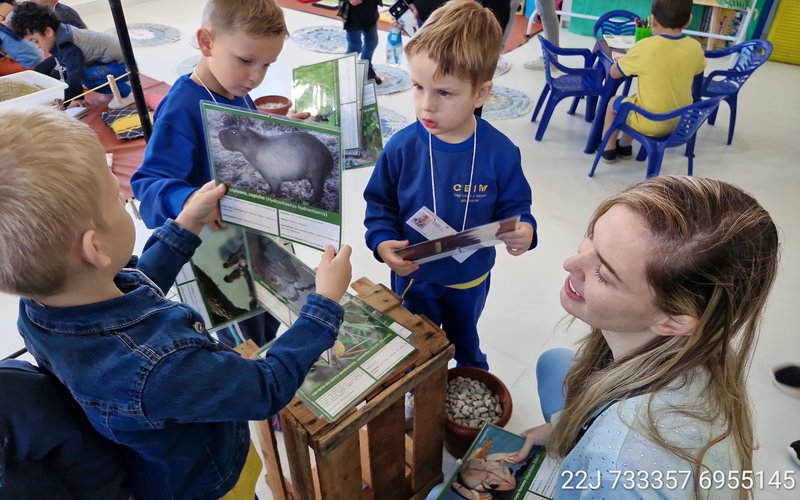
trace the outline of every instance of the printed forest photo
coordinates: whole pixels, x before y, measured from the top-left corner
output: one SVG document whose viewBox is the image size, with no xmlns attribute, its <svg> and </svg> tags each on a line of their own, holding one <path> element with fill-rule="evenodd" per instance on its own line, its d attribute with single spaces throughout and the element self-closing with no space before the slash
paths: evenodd
<svg viewBox="0 0 800 500">
<path fill-rule="evenodd" d="M 206 226 L 200 236 L 203 242 L 193 256 L 192 263 L 197 279 L 198 285 L 205 299 L 213 328 L 229 322 L 236 318 L 258 309 L 252 277 L 246 258 L 244 232 L 233 225 L 214 232 Z"/>
</svg>

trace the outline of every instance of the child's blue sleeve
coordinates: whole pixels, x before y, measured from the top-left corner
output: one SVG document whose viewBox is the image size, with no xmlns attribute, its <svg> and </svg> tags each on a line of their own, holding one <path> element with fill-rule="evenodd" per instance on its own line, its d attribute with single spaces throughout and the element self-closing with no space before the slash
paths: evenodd
<svg viewBox="0 0 800 500">
<path fill-rule="evenodd" d="M 263 420 L 273 415 L 290 402 L 314 363 L 324 351 L 334 345 L 344 312 L 340 305 L 313 292 L 303 307 L 297 320 L 289 330 L 278 337 L 268 351 L 265 359 L 248 360 L 235 353 L 196 348 L 179 349 L 159 362 L 158 366 L 148 378 L 142 394 L 142 407 L 147 409 L 147 418 L 156 425 L 166 421 L 182 423 L 255 420 Z"/>
<path fill-rule="evenodd" d="M 167 220 L 165 225 L 155 230 L 145 245 L 142 255 L 138 260 L 137 268 L 150 278 L 164 292 L 170 289 L 182 267 L 187 263 L 201 242 L 200 238 L 192 232 L 188 231 L 172 220 Z"/>
<path fill-rule="evenodd" d="M 209 172 L 202 172 L 195 166 L 203 163 L 199 156 L 205 154 L 204 143 L 199 145 L 191 130 L 185 130 L 192 122 L 191 112 L 173 106 L 155 115 L 153 134 L 148 142 L 142 164 L 133 175 L 131 179 L 131 187 L 134 195 L 140 202 L 140 214 L 147 227 L 152 228 L 162 226 L 168 219 L 177 217 L 188 197 L 211 177 Z"/>
<path fill-rule="evenodd" d="M 493 220 L 500 220 L 518 215 L 520 216 L 520 222 L 526 222 L 532 225 L 535 233 L 529 249 L 533 249 L 538 243 L 537 223 L 531 212 L 532 198 L 531 187 L 522 170 L 520 151 L 515 146 L 512 154 L 510 152 L 511 160 L 502 172 L 498 172 L 498 196 L 494 207 Z"/>
<path fill-rule="evenodd" d="M 43 59 L 43 55 L 40 49 L 31 42 L 23 39 L 18 39 L 11 35 L 0 29 L 0 47 L 15 61 L 27 68 L 32 68 L 39 64 Z"/>
<path fill-rule="evenodd" d="M 377 253 L 377 246 L 382 242 L 388 240 L 402 240 L 402 223 L 399 219 L 400 210 L 397 193 L 398 187 L 397 177 L 399 173 L 392 167 L 389 155 L 384 149 L 377 162 L 364 193 L 364 197 L 367 204 L 364 224 L 367 230 L 365 236 L 367 245 L 379 261 L 381 260 Z"/>
<path fill-rule="evenodd" d="M 66 82 L 68 87 L 65 91 L 65 100 L 70 99 L 79 95 L 83 92 L 83 87 L 82 83 L 84 66 L 84 54 L 78 47 L 71 43 L 60 46 L 57 54 L 55 54 L 57 61 L 64 66 L 66 73 Z"/>
</svg>

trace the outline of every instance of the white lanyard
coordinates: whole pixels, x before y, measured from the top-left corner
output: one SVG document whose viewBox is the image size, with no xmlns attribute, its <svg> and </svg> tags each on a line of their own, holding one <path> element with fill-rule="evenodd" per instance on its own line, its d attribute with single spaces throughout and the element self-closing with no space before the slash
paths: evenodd
<svg viewBox="0 0 800 500">
<path fill-rule="evenodd" d="M 461 231 L 465 231 L 467 216 L 471 194 L 477 146 L 477 119 L 474 119 L 473 148 L 472 161 L 470 171 L 470 175 L 467 193 L 467 197 Z M 430 168 L 433 203 L 433 211 L 436 216 L 437 214 L 437 209 L 435 188 L 434 165 L 431 135 L 429 131 L 429 148 Z"/>
<path fill-rule="evenodd" d="M 207 92 L 215 104 L 219 104 L 218 103 L 212 92 L 209 90 L 200 77 L 196 70 L 192 72 L 197 78 L 201 85 Z M 248 108 L 249 109 L 255 111 L 250 105 L 250 104 L 245 96 L 244 100 Z"/>
</svg>

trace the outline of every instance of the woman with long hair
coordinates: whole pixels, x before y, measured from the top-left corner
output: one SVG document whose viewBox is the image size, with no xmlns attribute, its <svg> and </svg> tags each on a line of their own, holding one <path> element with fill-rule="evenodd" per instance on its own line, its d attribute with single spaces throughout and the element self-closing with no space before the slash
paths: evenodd
<svg viewBox="0 0 800 500">
<path fill-rule="evenodd" d="M 759 485 L 753 471 L 754 430 L 745 383 L 758 335 L 759 323 L 777 271 L 779 251 L 778 232 L 769 214 L 752 197 L 735 186 L 719 181 L 689 177 L 660 177 L 637 184 L 603 202 L 595 212 L 576 254 L 563 263 L 568 275 L 559 296 L 565 311 L 592 327 L 575 354 L 562 349 L 544 352 L 538 363 L 539 392 L 546 423 L 525 432 L 526 443 L 516 457 L 522 461 L 533 445 L 545 445 L 549 453 L 562 460 L 556 498 L 580 497 L 588 492 L 608 498 L 680 497 L 747 498 Z"/>
</svg>

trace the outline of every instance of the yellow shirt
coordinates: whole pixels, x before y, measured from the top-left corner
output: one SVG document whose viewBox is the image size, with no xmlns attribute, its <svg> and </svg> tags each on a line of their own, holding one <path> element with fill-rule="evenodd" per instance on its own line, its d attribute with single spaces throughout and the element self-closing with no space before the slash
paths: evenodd
<svg viewBox="0 0 800 500">
<path fill-rule="evenodd" d="M 706 62 L 703 50 L 697 41 L 684 35 L 677 37 L 659 35 L 640 40 L 623 56 L 617 62 L 620 71 L 627 76 L 637 75 L 638 81 L 637 93 L 627 100 L 650 112 L 657 113 L 665 113 L 688 105 L 693 102 L 691 91 L 693 80 L 696 75 L 703 72 Z M 656 137 L 670 134 L 677 125 L 678 119 L 662 122 L 654 122 L 634 113 L 629 115 L 627 124 L 643 134 Z"/>
</svg>

